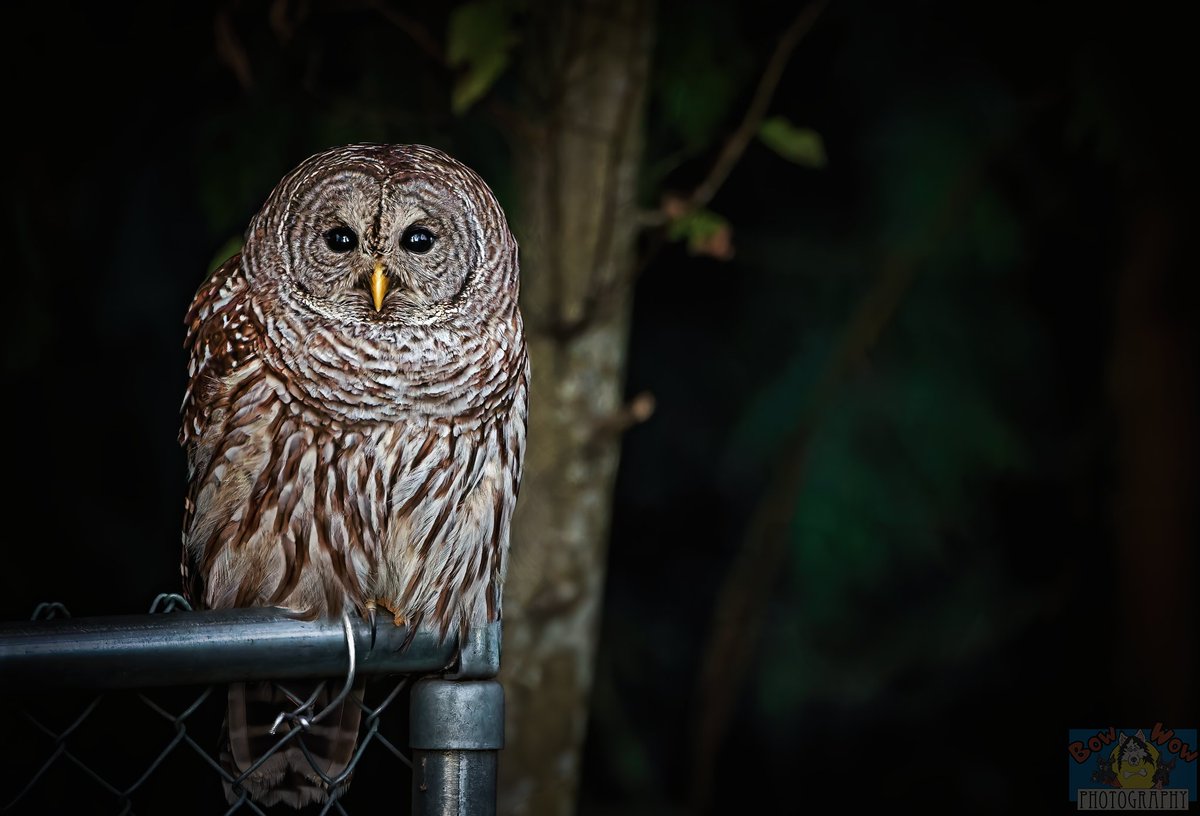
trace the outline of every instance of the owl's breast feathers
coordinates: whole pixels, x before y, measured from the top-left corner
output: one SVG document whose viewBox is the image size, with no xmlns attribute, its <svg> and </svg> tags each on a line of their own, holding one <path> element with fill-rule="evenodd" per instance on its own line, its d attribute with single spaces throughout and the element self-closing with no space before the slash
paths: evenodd
<svg viewBox="0 0 1200 816">
<path fill-rule="evenodd" d="M 528 364 L 518 313 L 512 314 L 512 336 L 470 337 L 446 363 L 396 375 L 377 352 L 341 338 L 306 338 L 305 355 L 280 366 L 273 353 L 270 331 L 234 258 L 218 269 L 200 289 L 188 315 L 189 381 L 184 403 L 180 439 L 187 449 L 190 479 L 184 525 L 184 574 L 190 597 L 203 606 L 282 605 L 310 615 L 337 613 L 346 603 L 361 608 L 366 600 L 381 599 L 416 626 L 431 625 L 444 632 L 497 619 L 508 546 L 508 531 L 520 481 L 525 439 Z M 414 349 L 414 355 L 432 356 L 429 349 Z"/>
</svg>

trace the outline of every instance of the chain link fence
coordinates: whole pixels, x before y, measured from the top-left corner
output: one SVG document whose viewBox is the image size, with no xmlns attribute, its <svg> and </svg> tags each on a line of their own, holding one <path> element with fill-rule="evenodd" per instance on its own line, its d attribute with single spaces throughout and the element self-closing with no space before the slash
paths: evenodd
<svg viewBox="0 0 1200 816">
<path fill-rule="evenodd" d="M 297 813 L 289 807 L 266 808 L 248 797 L 240 783 L 270 758 L 294 742 L 332 793 L 328 801 L 303 808 L 303 813 L 346 814 L 353 812 L 494 814 L 496 753 L 503 740 L 503 694 L 492 678 L 499 667 L 499 626 L 472 633 L 463 644 L 442 642 L 383 623 L 374 628 L 361 621 L 299 621 L 283 610 L 231 610 L 192 612 L 180 596 L 158 596 L 148 616 L 72 619 L 63 604 L 40 604 L 29 622 L 0 624 L 0 726 L 9 756 L 0 797 L 0 813 L 237 814 Z M 276 718 L 273 745 L 237 777 L 220 760 L 219 737 L 226 706 L 226 682 L 268 679 L 296 705 Z M 319 767 L 303 740 L 313 724 L 346 697 L 356 679 L 365 680 L 364 696 L 348 698 L 362 709 L 358 743 L 346 770 L 332 778 Z M 314 702 L 324 690 L 334 699 L 320 711 Z M 310 678 L 303 697 L 290 682 Z"/>
</svg>

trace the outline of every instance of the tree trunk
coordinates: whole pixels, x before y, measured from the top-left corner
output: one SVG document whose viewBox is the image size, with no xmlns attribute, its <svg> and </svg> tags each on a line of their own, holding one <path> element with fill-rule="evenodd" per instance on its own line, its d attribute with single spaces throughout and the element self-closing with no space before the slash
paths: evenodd
<svg viewBox="0 0 1200 816">
<path fill-rule="evenodd" d="M 1152 701 L 1156 718 L 1177 723 L 1195 714 L 1195 614 L 1197 455 L 1196 419 L 1200 406 L 1195 381 L 1194 304 L 1188 302 L 1181 271 L 1171 265 L 1179 244 L 1171 209 L 1151 191 L 1135 189 L 1127 196 L 1137 202 L 1130 217 L 1129 246 L 1116 283 L 1110 385 L 1117 425 L 1117 474 L 1114 506 L 1117 535 L 1116 563 L 1120 592 L 1114 632 L 1118 639 L 1117 679 L 1127 699 Z"/>
<path fill-rule="evenodd" d="M 540 2 L 531 4 L 522 77 L 525 114 L 533 127 L 514 152 L 522 194 L 514 222 L 521 245 L 522 297 L 533 370 L 526 468 L 514 526 L 504 609 L 504 640 L 501 678 L 506 689 L 507 733 L 500 769 L 500 813 L 508 814 L 568 814 L 574 810 L 601 609 L 613 485 L 619 451 L 623 387 L 637 224 L 636 190 L 652 24 L 651 6 L 636 0 L 595 0 L 588 2 Z"/>
</svg>

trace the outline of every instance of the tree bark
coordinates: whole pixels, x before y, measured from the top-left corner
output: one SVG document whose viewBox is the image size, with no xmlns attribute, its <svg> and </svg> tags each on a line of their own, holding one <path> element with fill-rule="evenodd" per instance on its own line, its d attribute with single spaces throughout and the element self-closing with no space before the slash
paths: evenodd
<svg viewBox="0 0 1200 816">
<path fill-rule="evenodd" d="M 506 747 L 501 756 L 499 809 L 502 814 L 566 814 L 574 811 L 602 601 L 612 496 L 620 439 L 611 418 L 621 413 L 637 223 L 636 191 L 652 30 L 651 6 L 637 0 L 590 0 L 586 2 L 536 2 L 531 5 L 521 77 L 529 135 L 514 148 L 522 192 L 514 223 L 521 245 L 522 299 L 533 368 L 526 468 L 514 526 L 504 610 L 504 639 L 501 677 L 506 689 Z"/>
<path fill-rule="evenodd" d="M 1137 202 L 1129 219 L 1129 246 L 1116 280 L 1110 386 L 1117 429 L 1117 471 L 1115 488 L 1116 564 L 1120 593 L 1114 631 L 1120 645 L 1116 679 L 1127 699 L 1152 701 L 1156 717 L 1165 721 L 1185 721 L 1195 714 L 1195 558 L 1198 437 L 1195 426 L 1200 406 L 1196 385 L 1194 309 L 1181 282 L 1193 271 L 1174 268 L 1172 255 L 1180 251 L 1172 209 L 1153 192 L 1134 188 L 1127 196 Z"/>
</svg>

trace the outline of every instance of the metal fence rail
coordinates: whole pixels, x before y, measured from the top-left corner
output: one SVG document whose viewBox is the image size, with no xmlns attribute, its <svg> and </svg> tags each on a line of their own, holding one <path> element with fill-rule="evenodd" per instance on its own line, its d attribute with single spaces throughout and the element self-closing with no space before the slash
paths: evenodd
<svg viewBox="0 0 1200 816">
<path fill-rule="evenodd" d="M 332 779 L 313 766 L 335 793 L 319 812 L 348 814 L 340 784 L 356 772 L 362 777 L 368 748 L 409 768 L 413 814 L 494 814 L 497 752 L 503 742 L 503 691 L 493 679 L 499 668 L 500 625 L 469 633 L 464 643 L 441 641 L 425 632 L 412 633 L 381 620 L 373 630 L 364 620 L 303 621 L 278 608 L 191 612 L 177 595 L 157 597 L 149 615 L 75 619 L 59 604 L 42 604 L 31 621 L 0 623 L 0 689 L 30 735 L 0 737 L 28 749 L 27 778 L 13 780 L 9 791 L 0 790 L 0 812 L 37 812 L 34 798 L 63 793 L 49 777 L 69 769 L 112 797 L 118 814 L 134 813 L 135 798 L 147 793 L 179 755 L 190 755 L 219 777 L 234 801 L 217 812 L 268 813 L 244 794 L 239 784 L 255 767 L 235 778 L 216 760 L 216 744 L 203 745 L 193 733 L 205 710 L 209 719 L 224 713 L 224 683 L 257 680 L 283 681 L 324 678 L 333 693 L 364 677 L 376 694 L 372 704 L 365 700 L 358 748 L 346 772 Z M 105 751 L 82 752 L 87 729 L 102 730 L 108 740 L 129 722 L 130 699 L 141 701 L 140 712 L 168 725 L 170 737 L 161 748 L 142 757 L 137 768 L 100 769 Z M 303 747 L 303 733 L 322 713 L 311 708 L 314 695 L 279 717 L 290 724 L 260 762 L 294 740 Z M 410 758 L 381 729 L 384 718 L 408 713 Z M 135 693 L 111 691 L 75 701 L 79 711 L 62 712 L 65 689 L 140 689 Z M 386 780 L 386 812 L 402 812 L 393 769 L 375 770 Z M 125 694 L 114 723 L 93 727 L 114 695 Z M 164 786 L 174 794 L 189 796 L 186 786 L 199 783 L 191 776 Z M 148 695 L 150 686 L 180 697 L 172 707 Z M 397 713 L 395 701 L 407 696 L 410 710 Z M 380 809 L 380 795 L 367 800 L 371 810 Z M 136 740 L 136 734 L 120 733 L 120 740 Z M 178 799 L 169 812 L 183 812 Z M 4 731 L 14 730 L 13 722 L 2 722 Z M 351 790 L 364 787 L 357 777 Z"/>
</svg>

